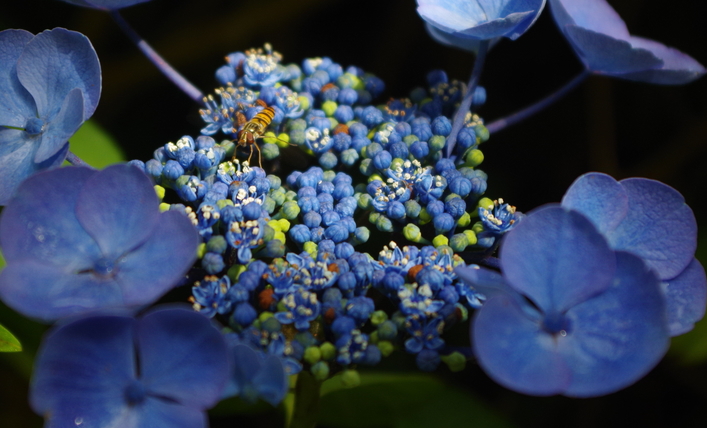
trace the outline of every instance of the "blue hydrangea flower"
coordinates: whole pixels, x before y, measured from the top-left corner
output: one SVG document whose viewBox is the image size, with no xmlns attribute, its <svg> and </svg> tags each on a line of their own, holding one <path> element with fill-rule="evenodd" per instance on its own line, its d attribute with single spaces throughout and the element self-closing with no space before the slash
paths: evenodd
<svg viewBox="0 0 707 428">
<path fill-rule="evenodd" d="M 675 336 L 691 330 L 694 323 L 703 317 L 707 303 L 707 280 L 702 266 L 694 257 L 697 244 L 697 224 L 691 209 L 685 202 L 681 194 L 674 189 L 660 182 L 643 178 L 629 178 L 618 182 L 608 175 L 597 173 L 589 173 L 578 178 L 570 187 L 563 198 L 562 206 L 581 212 L 588 218 L 606 238 L 613 249 L 630 252 L 639 257 L 657 273 L 663 284 L 667 301 L 671 336 Z"/>
<path fill-rule="evenodd" d="M 418 13 L 429 25 L 435 29 L 460 39 L 489 40 L 501 37 L 506 37 L 514 40 L 521 36 L 535 21 L 545 6 L 545 0 L 418 0 Z"/>
<path fill-rule="evenodd" d="M 236 396 L 250 403 L 255 403 L 259 397 L 274 406 L 278 405 L 284 398 L 289 388 L 288 377 L 282 362 L 278 356 L 255 350 L 237 340 L 231 340 L 230 352 L 233 362 L 233 373 L 224 394 L 224 398 Z"/>
<path fill-rule="evenodd" d="M 479 288 L 487 295 L 488 301 L 476 312 L 471 333 L 475 354 L 482 368 L 497 382 L 511 389 L 531 395 L 562 394 L 575 397 L 589 397 L 612 393 L 631 384 L 647 373 L 663 356 L 669 344 L 664 300 L 657 275 L 637 257 L 629 253 L 612 251 L 605 239 L 583 215 L 557 206 L 542 207 L 530 214 L 506 235 L 501 247 L 500 260 L 503 277 L 486 269 L 458 268 L 456 273 L 466 281 Z"/>
<path fill-rule="evenodd" d="M 0 32 L 0 123 L 0 204 L 5 205 L 21 181 L 35 172 L 60 165 L 68 153 L 68 140 L 93 113 L 99 100 L 101 89 L 101 73 L 97 56 L 89 40 L 81 34 L 61 28 L 45 31 L 35 36 L 25 30 L 7 30 Z"/>
<path fill-rule="evenodd" d="M 63 325 L 51 331 L 42 344 L 35 364 L 30 393 L 30 400 L 33 410 L 46 417 L 46 426 L 141 427 L 178 427 L 191 428 L 208 426 L 205 410 L 217 403 L 228 378 L 229 368 L 226 344 L 220 332 L 202 315 L 188 309 L 174 308 L 162 308 L 151 312 L 139 319 L 124 316 L 108 315 L 85 317 Z"/>
<path fill-rule="evenodd" d="M 605 0 L 550 0 L 551 8 L 555 20 L 580 59 L 592 73 L 657 84 L 683 84 L 695 80 L 705 73 L 704 67 L 688 55 L 652 40 L 630 35 L 624 22 Z"/>
<path fill-rule="evenodd" d="M 105 10 L 115 10 L 123 8 L 137 4 L 147 2 L 152 0 L 62 0 L 62 1 L 76 5 L 81 6 L 88 7 L 96 9 Z"/>
<path fill-rule="evenodd" d="M 46 320 L 52 320 L 101 308 L 140 307 L 153 302 L 177 284 L 195 260 L 198 234 L 187 217 L 176 211 L 159 212 L 157 196 L 148 177 L 138 169 L 129 165 L 115 165 L 100 171 L 82 167 L 68 167 L 38 173 L 23 182 L 2 213 L 0 220 L 0 244 L 8 266 L 0 273 L 0 296 L 7 305 L 28 316 Z"/>
</svg>

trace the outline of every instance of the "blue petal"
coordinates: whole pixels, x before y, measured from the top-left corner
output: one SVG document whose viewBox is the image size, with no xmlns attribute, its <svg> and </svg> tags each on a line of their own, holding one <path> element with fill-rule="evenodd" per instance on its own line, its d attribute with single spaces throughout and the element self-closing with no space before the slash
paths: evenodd
<svg viewBox="0 0 707 428">
<path fill-rule="evenodd" d="M 637 37 L 631 37 L 631 44 L 636 47 L 640 47 L 649 50 L 657 57 L 661 59 L 663 63 L 662 67 L 630 73 L 617 77 L 638 81 L 656 84 L 663 84 L 672 85 L 688 83 L 699 78 L 705 74 L 705 68 L 698 62 L 691 57 L 673 48 L 668 47 L 654 41 Z"/>
<path fill-rule="evenodd" d="M 234 396 L 238 396 L 243 392 L 247 385 L 251 384 L 254 377 L 261 369 L 262 363 L 256 352 L 248 346 L 238 344 L 229 351 L 233 362 L 231 375 L 226 389 L 224 392 L 224 398 Z"/>
<path fill-rule="evenodd" d="M 169 398 L 185 406 L 201 410 L 211 407 L 219 400 L 228 377 L 229 365 L 225 340 L 218 330 L 211 324 L 208 318 L 187 308 L 162 308 L 145 315 L 136 325 L 136 333 L 141 373 L 141 377 L 149 394 Z"/>
<path fill-rule="evenodd" d="M 526 11 L 510 14 L 504 17 L 495 19 L 489 22 L 482 23 L 466 30 L 456 33 L 482 40 L 487 40 L 499 37 L 507 37 L 514 41 L 527 30 L 537 17 L 539 15 L 534 11 Z"/>
<path fill-rule="evenodd" d="M 54 329 L 43 341 L 36 360 L 30 390 L 30 402 L 33 409 L 48 418 L 47 426 L 79 426 L 79 422 L 85 426 L 125 426 L 116 424 L 128 409 L 122 391 L 135 377 L 133 337 L 133 318 L 114 316 L 102 316 L 81 319 Z"/>
<path fill-rule="evenodd" d="M 705 306 L 707 303 L 707 280 L 704 269 L 698 260 L 693 259 L 686 269 L 678 276 L 669 280 L 664 283 L 668 317 L 668 324 L 671 336 L 676 336 L 692 330 L 694 323 L 702 319 L 705 313 Z"/>
<path fill-rule="evenodd" d="M 28 260 L 22 260 L 9 264 L 0 274 L 0 296 L 4 302 L 17 311 L 27 316 L 45 321 L 50 321 L 69 316 L 88 312 L 97 309 L 111 307 L 125 307 L 122 291 L 119 284 L 112 280 L 102 280 L 89 273 L 85 274 L 76 274 L 72 272 L 68 272 L 59 267 L 48 264 L 44 261 Z"/>
<path fill-rule="evenodd" d="M 571 372 L 555 348 L 555 338 L 542 330 L 538 322 L 527 317 L 525 313 L 514 300 L 505 296 L 497 296 L 487 301 L 477 312 L 473 321 L 472 334 L 473 349 L 480 365 L 489 376 L 497 382 L 510 389 L 527 394 L 536 395 L 553 395 L 563 392 L 571 382 Z"/>
<path fill-rule="evenodd" d="M 618 39 L 574 25 L 566 25 L 562 30 L 570 42 L 580 58 L 590 71 L 601 74 L 608 74 L 613 76 L 661 67 L 664 63 L 650 51 L 642 48 L 636 48 L 627 41 Z"/>
<path fill-rule="evenodd" d="M 96 53 L 88 39 L 82 34 L 61 28 L 42 32 L 33 38 L 26 46 L 17 63 L 17 74 L 21 83 L 32 95 L 36 103 L 39 117 L 50 120 L 57 114 L 69 92 L 78 87 L 84 95 L 84 121 L 92 115 L 97 105 L 101 90 L 101 80 L 100 67 Z"/>
<path fill-rule="evenodd" d="M 199 238 L 196 230 L 188 219 L 182 214 L 176 211 L 168 211 L 161 214 L 152 235 L 139 247 L 131 251 L 122 258 L 118 267 L 119 272 L 117 278 L 123 288 L 126 304 L 131 305 L 140 305 L 147 304 L 152 302 L 174 287 L 191 267 L 196 259 L 196 250 Z"/>
<path fill-rule="evenodd" d="M 602 236 L 584 216 L 574 211 L 568 211 L 558 206 L 545 206 L 529 214 L 511 231 L 507 234 L 501 248 L 501 263 L 502 271 L 510 286 L 525 295 L 538 305 L 544 313 L 560 313 L 607 288 L 613 276 L 615 267 L 615 256 Z"/>
<path fill-rule="evenodd" d="M 3 107 L 0 111 L 0 125 L 24 128 L 28 118 L 37 117 L 36 107 L 33 99 L 17 78 L 16 63 L 26 45 L 34 36 L 29 32 L 22 30 L 5 30 L 0 32 L 0 103 Z M 6 148 L 0 145 L 0 156 L 6 153 Z M 8 130 L 0 129 L 0 135 Z"/>
<path fill-rule="evenodd" d="M 6 129 L 8 130 L 0 130 L 0 151 L 3 148 L 13 149 L 6 154 L 0 154 L 0 177 L 2 177 L 0 184 L 0 205 L 6 205 L 10 199 L 15 193 L 19 185 L 28 177 L 35 172 L 35 165 L 33 161 L 34 154 L 37 149 L 37 144 L 27 144 L 26 135 L 24 131 Z"/>
<path fill-rule="evenodd" d="M 603 293 L 569 310 L 567 315 L 572 321 L 572 331 L 565 337 L 558 340 L 562 354 L 573 372 L 572 382 L 564 395 L 579 397 L 587 397 L 608 394 L 628 386 L 642 377 L 658 363 L 667 350 L 669 343 L 664 301 L 657 277 L 640 259 L 628 253 L 618 252 L 616 276 L 610 288 Z"/>
<path fill-rule="evenodd" d="M 271 355 L 264 361 L 260 370 L 253 380 L 260 397 L 271 405 L 276 406 L 283 400 L 289 389 L 289 383 L 287 375 L 281 359 L 273 355 Z"/>
<path fill-rule="evenodd" d="M 626 215 L 628 210 L 628 197 L 623 187 L 614 179 L 606 174 L 598 173 L 589 173 L 581 176 L 570 186 L 563 197 L 562 202 L 563 207 L 581 212 L 593 223 L 603 235 L 616 228 Z"/>
<path fill-rule="evenodd" d="M 104 256 L 110 259 L 116 259 L 142 243 L 151 235 L 160 216 L 158 207 L 159 201 L 151 181 L 144 173 L 134 166 L 125 164 L 111 166 L 94 175 L 82 189 L 77 201 L 76 216 L 83 227 L 97 242 Z"/>
<path fill-rule="evenodd" d="M 609 4 L 602 0 L 549 0 L 551 11 L 556 22 L 560 28 L 570 25 L 576 25 L 592 31 L 605 34 L 613 38 L 627 40 L 630 36 L 627 28 L 624 22 L 621 18 Z"/>
<path fill-rule="evenodd" d="M 45 161 L 55 155 L 68 145 L 69 138 L 79 129 L 83 122 L 84 109 L 83 96 L 81 92 L 78 88 L 74 88 L 69 93 L 63 103 L 61 108 L 52 121 L 46 124 L 46 128 L 44 132 L 41 136 L 41 143 L 33 159 L 35 163 L 40 163 Z"/>
<path fill-rule="evenodd" d="M 20 259 L 30 258 L 60 267 L 65 272 L 90 269 L 94 260 L 100 258 L 101 254 L 93 239 L 88 235 L 77 221 L 75 213 L 75 203 L 82 187 L 97 171 L 88 168 L 70 167 L 37 173 L 26 180 L 20 185 L 16 195 L 5 208 L 0 219 L 0 244 L 8 264 Z"/>
<path fill-rule="evenodd" d="M 132 407 L 130 417 L 113 426 L 124 428 L 204 428 L 208 427 L 207 415 L 201 410 L 189 407 L 160 398 L 150 397 L 148 396 L 144 403 L 138 406 Z"/>
<path fill-rule="evenodd" d="M 425 23 L 425 28 L 433 39 L 442 44 L 453 47 L 456 47 L 469 52 L 477 52 L 480 46 L 481 40 L 465 37 L 456 36 L 452 33 L 448 33 L 439 29 L 428 23 Z M 500 39 L 494 39 L 490 42 L 493 44 Z"/>
<path fill-rule="evenodd" d="M 607 236 L 612 248 L 627 251 L 639 256 L 651 267 L 657 271 L 661 279 L 673 278 L 683 271 L 692 260 L 697 246 L 697 224 L 692 211 L 678 191 L 658 181 L 642 178 L 631 178 L 620 181 L 626 192 L 629 202 L 628 214 L 620 225 Z"/>
<path fill-rule="evenodd" d="M 151 0 L 62 0 L 65 2 L 81 6 L 104 10 L 114 10 L 127 7 L 133 5 L 150 1 Z"/>
</svg>

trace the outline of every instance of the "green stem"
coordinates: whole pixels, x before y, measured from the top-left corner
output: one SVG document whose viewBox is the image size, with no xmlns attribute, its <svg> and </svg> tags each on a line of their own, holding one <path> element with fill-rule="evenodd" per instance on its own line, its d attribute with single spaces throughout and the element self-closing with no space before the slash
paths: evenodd
<svg viewBox="0 0 707 428">
<path fill-rule="evenodd" d="M 310 373 L 303 371 L 298 376 L 295 389 L 294 408 L 290 417 L 288 427 L 291 428 L 315 428 L 319 412 L 320 402 L 320 394 L 321 382 L 317 381 Z"/>
</svg>

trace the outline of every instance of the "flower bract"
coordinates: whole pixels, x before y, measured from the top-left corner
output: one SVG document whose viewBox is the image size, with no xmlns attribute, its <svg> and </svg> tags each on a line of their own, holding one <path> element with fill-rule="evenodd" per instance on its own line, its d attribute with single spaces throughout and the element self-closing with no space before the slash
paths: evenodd
<svg viewBox="0 0 707 428">
<path fill-rule="evenodd" d="M 0 205 L 4 205 L 22 180 L 37 171 L 61 165 L 68 150 L 68 140 L 93 113 L 99 100 L 101 89 L 101 73 L 97 56 L 89 40 L 81 34 L 61 28 L 57 28 L 34 35 L 24 30 L 7 30 L 0 32 L 0 127 L 0 174 L 3 178 L 0 188 Z"/>
<path fill-rule="evenodd" d="M 49 333 L 41 346 L 35 365 L 30 394 L 32 409 L 46 417 L 46 426 L 78 426 L 135 428 L 140 427 L 178 427 L 191 428 L 208 426 L 205 410 L 217 403 L 228 377 L 229 366 L 225 341 L 217 329 L 202 315 L 188 309 L 174 308 L 156 309 L 139 319 L 125 316 L 107 315 L 84 317 L 60 326 Z"/>
<path fill-rule="evenodd" d="M 630 252 L 643 259 L 645 263 L 655 271 L 663 283 L 667 300 L 671 336 L 681 334 L 692 329 L 693 324 L 704 316 L 707 299 L 707 280 L 702 266 L 694 257 L 697 244 L 697 224 L 692 211 L 680 193 L 674 189 L 658 181 L 642 178 L 629 178 L 618 182 L 608 175 L 599 173 L 588 173 L 578 178 L 571 186 L 563 197 L 562 206 L 581 212 L 591 221 L 605 237 L 613 249 Z"/>
<path fill-rule="evenodd" d="M 61 168 L 35 174 L 20 185 L 15 196 L 5 208 L 0 219 L 0 244 L 8 265 L 0 274 L 0 296 L 7 305 L 28 316 L 48 321 L 101 308 L 136 308 L 153 302 L 177 284 L 195 259 L 198 235 L 188 218 L 176 211 L 160 213 L 156 194 L 148 177 L 135 167 L 128 165 L 115 165 L 100 171 L 82 167 Z"/>
<path fill-rule="evenodd" d="M 580 59 L 591 72 L 631 80 L 659 84 L 683 84 L 695 80 L 705 73 L 704 67 L 690 56 L 655 41 L 630 35 L 624 22 L 605 0 L 550 0 L 551 9 L 556 22 Z"/>
<path fill-rule="evenodd" d="M 441 42 L 448 44 L 453 44 L 469 50 L 474 47 L 462 46 L 454 42 L 454 38 L 480 40 L 489 40 L 501 37 L 506 37 L 514 40 L 521 36 L 535 21 L 544 7 L 546 0 L 418 0 L 418 14 L 433 28 L 429 30 L 439 42 L 439 37 L 435 36 L 436 30 L 449 34 L 452 38 Z"/>
<path fill-rule="evenodd" d="M 589 397 L 612 393 L 633 383 L 655 366 L 667 350 L 669 339 L 665 317 L 665 305 L 658 277 L 639 258 L 629 253 L 612 251 L 604 238 L 584 215 L 556 206 L 548 206 L 531 213 L 507 234 L 501 248 L 500 260 L 503 276 L 481 269 L 457 268 L 457 274 L 484 292 L 489 299 L 476 313 L 472 329 L 474 351 L 482 368 L 495 380 L 508 388 L 531 395 L 547 395 L 560 394 L 576 397 Z"/>
</svg>

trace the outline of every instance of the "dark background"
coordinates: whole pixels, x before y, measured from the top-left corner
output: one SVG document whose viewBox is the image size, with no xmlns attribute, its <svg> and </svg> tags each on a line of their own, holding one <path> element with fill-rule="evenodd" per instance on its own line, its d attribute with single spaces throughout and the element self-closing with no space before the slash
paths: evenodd
<svg viewBox="0 0 707 428">
<path fill-rule="evenodd" d="M 482 147 L 486 160 L 481 168 L 489 174 L 489 198 L 502 198 L 524 211 L 559 199 L 574 179 L 586 171 L 603 171 L 616 177 L 641 176 L 660 180 L 680 190 L 702 225 L 707 214 L 707 200 L 703 197 L 707 183 L 707 78 L 683 87 L 654 86 L 593 76 L 559 102 L 521 124 L 493 135 Z M 284 56 L 284 63 L 298 62 L 307 57 L 328 56 L 345 67 L 354 64 L 383 78 L 387 88 L 382 99 L 406 96 L 412 87 L 425 84 L 425 74 L 436 67 L 446 70 L 450 77 L 467 81 L 473 61 L 472 55 L 438 45 L 427 36 L 413 0 L 273 0 L 247 1 L 224 0 L 157 0 L 123 10 L 123 16 L 168 61 L 205 93 L 215 86 L 213 74 L 228 53 L 269 43 Z M 3 4 L 0 28 L 23 28 L 34 33 L 59 26 L 82 32 L 91 39 L 103 67 L 103 95 L 93 118 L 117 139 L 129 159 L 149 159 L 154 149 L 185 134 L 197 135 L 202 124 L 195 104 L 160 75 L 119 30 L 107 14 L 51 0 L 22 0 Z M 504 415 L 515 426 L 579 427 L 660 426 L 707 427 L 707 364 L 696 358 L 688 365 L 683 352 L 672 352 L 652 373 L 632 387 L 607 397 L 582 400 L 526 397 L 497 386 L 473 365 L 460 375 L 439 374 L 453 384 L 473 390 L 488 407 Z M 488 93 L 488 103 L 478 112 L 489 122 L 534 102 L 572 78 L 582 69 L 546 10 L 535 25 L 516 42 L 503 41 L 493 49 L 481 80 Z M 611 3 L 627 23 L 631 32 L 676 47 L 707 65 L 707 26 L 703 25 L 702 1 L 686 0 L 616 0 Z M 31 427 L 42 423 L 26 406 L 26 380 L 12 357 L 0 358 L 0 426 Z M 249 426 L 267 425 L 273 418 L 251 417 Z M 683 342 L 687 348 L 701 337 L 695 334 Z M 13 320 L 0 320 L 10 328 Z M 701 244 L 698 256 L 707 249 Z M 31 354 L 32 342 L 25 344 Z"/>
</svg>

